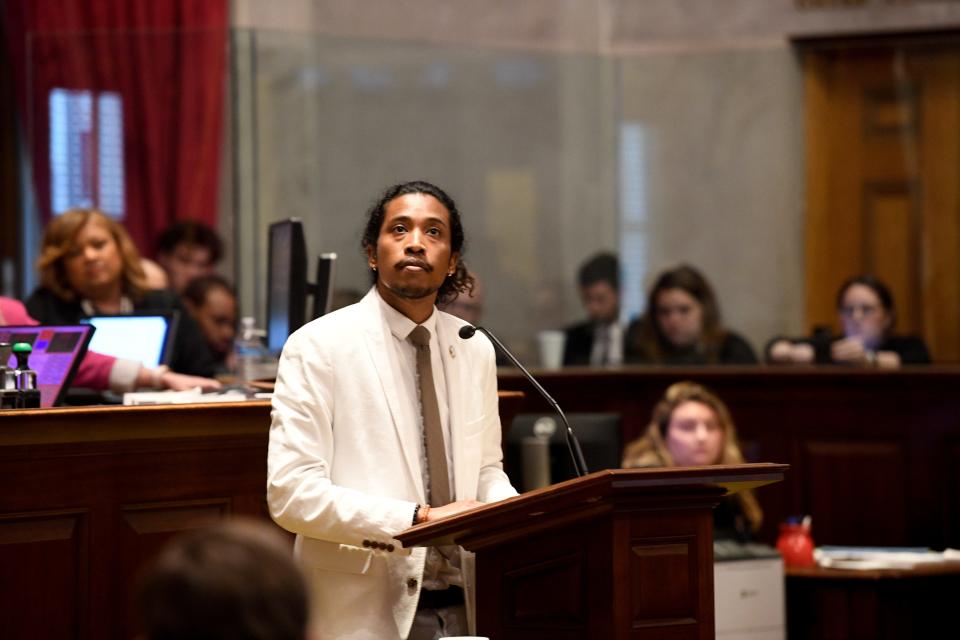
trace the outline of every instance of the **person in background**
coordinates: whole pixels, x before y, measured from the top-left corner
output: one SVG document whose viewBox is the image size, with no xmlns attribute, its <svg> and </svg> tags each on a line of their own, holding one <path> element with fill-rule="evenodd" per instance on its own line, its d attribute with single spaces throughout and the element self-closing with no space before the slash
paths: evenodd
<svg viewBox="0 0 960 640">
<path fill-rule="evenodd" d="M 73 386 L 87 388 L 99 391 L 109 390 L 120 394 L 142 388 L 155 388 L 179 391 L 200 387 L 204 389 L 215 389 L 221 386 L 216 380 L 175 373 L 164 367 L 149 368 L 139 362 L 105 355 L 89 351 L 81 362 L 73 382 Z M 20 325 L 33 326 L 40 324 L 29 315 L 24 306 L 17 300 L 0 296 L 0 326 Z"/>
<path fill-rule="evenodd" d="M 485 300 L 485 287 L 477 274 L 471 272 L 470 275 L 473 279 L 473 285 L 470 290 L 459 294 L 450 301 L 439 304 L 438 308 L 475 326 L 479 324 L 483 315 Z"/>
<path fill-rule="evenodd" d="M 766 350 L 767 360 L 776 363 L 810 364 L 815 363 L 832 363 L 884 369 L 896 369 L 905 364 L 929 364 L 931 359 L 924 341 L 917 336 L 899 336 L 891 334 L 897 318 L 892 294 L 884 283 L 871 275 L 860 275 L 848 279 L 839 289 L 836 302 L 838 315 L 843 328 L 843 337 L 833 339 L 828 330 L 817 331 L 812 339 L 792 339 L 777 337 L 770 341 Z"/>
<path fill-rule="evenodd" d="M 309 599 L 306 580 L 293 559 L 291 545 L 276 528 L 264 522 L 238 519 L 184 534 L 175 538 L 165 546 L 156 560 L 141 577 L 138 593 L 138 603 L 144 638 L 148 640 L 304 640 L 308 637 Z"/>
<path fill-rule="evenodd" d="M 724 464 L 742 464 L 744 460 L 737 437 L 734 423 L 727 407 L 717 396 L 704 387 L 693 382 L 683 381 L 670 386 L 655 408 L 647 430 L 643 436 L 627 445 L 623 459 L 623 467 L 630 468 L 682 466 L 689 467 Z M 723 500 L 714 511 L 714 539 L 735 539 L 744 543 L 758 530 L 762 522 L 762 512 L 752 492 L 743 491 Z"/>
<path fill-rule="evenodd" d="M 141 267 L 144 272 L 147 289 L 167 289 L 170 285 L 166 272 L 155 262 L 145 257 L 141 257 Z"/>
<path fill-rule="evenodd" d="M 228 373 L 235 369 L 233 346 L 237 331 L 237 303 L 235 290 L 225 279 L 217 275 L 209 275 L 196 278 L 189 283 L 183 293 L 183 302 L 198 324 L 215 361 L 216 373 Z"/>
<path fill-rule="evenodd" d="M 215 266 L 222 256 L 223 246 L 221 239 L 215 231 L 201 222 L 190 220 L 174 222 L 158 235 L 156 243 L 156 259 L 167 273 L 171 288 L 178 293 L 182 294 L 189 282 L 198 277 L 213 274 Z"/>
<path fill-rule="evenodd" d="M 198 327 L 176 294 L 168 290 L 148 290 L 139 255 L 132 241 L 122 226 L 110 217 L 95 209 L 73 209 L 54 218 L 45 229 L 38 266 L 41 284 L 26 301 L 27 312 L 40 323 L 49 325 L 76 324 L 83 318 L 100 314 L 129 314 L 137 312 L 176 312 L 179 316 L 170 365 L 175 372 L 210 378 L 214 372 L 213 360 Z"/>
<path fill-rule="evenodd" d="M 459 294 L 452 300 L 437 304 L 439 309 L 463 320 L 474 326 L 478 326 L 482 319 L 485 307 L 486 288 L 482 281 L 476 273 L 470 272 L 470 275 L 473 279 L 473 287 L 468 291 Z M 509 360 L 497 349 L 495 355 L 496 367 L 509 366 Z"/>
<path fill-rule="evenodd" d="M 722 325 L 720 310 L 711 286 L 700 272 L 688 265 L 681 265 L 660 274 L 649 294 L 646 314 L 631 324 L 627 331 L 626 346 L 626 361 L 634 363 L 676 365 L 754 364 L 758 361 L 753 350 L 744 338 Z"/>
<path fill-rule="evenodd" d="M 579 269 L 578 280 L 582 303 L 588 315 L 587 321 L 565 328 L 563 365 L 584 365 L 601 366 L 622 364 L 624 357 L 624 330 L 619 321 L 620 307 L 619 281 L 620 279 L 618 257 L 610 253 L 599 253 L 588 260 Z"/>
</svg>

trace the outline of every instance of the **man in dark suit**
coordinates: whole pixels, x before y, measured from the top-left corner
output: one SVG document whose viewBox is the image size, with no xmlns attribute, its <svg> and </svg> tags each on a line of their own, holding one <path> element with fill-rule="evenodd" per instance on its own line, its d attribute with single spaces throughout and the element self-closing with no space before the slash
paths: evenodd
<svg viewBox="0 0 960 640">
<path fill-rule="evenodd" d="M 580 267 L 578 279 L 583 304 L 588 316 L 588 321 L 567 327 L 563 365 L 589 365 L 593 366 L 620 365 L 623 360 L 623 328 L 619 321 L 619 263 L 616 255 L 609 253 L 599 253 L 591 258 Z"/>
</svg>

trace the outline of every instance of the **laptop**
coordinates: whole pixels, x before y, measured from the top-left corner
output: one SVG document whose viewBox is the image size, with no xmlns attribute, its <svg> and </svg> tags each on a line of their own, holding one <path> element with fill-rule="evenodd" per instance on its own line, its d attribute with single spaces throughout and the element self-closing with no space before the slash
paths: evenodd
<svg viewBox="0 0 960 640">
<path fill-rule="evenodd" d="M 80 363 L 88 349 L 95 327 L 88 325 L 40 326 L 0 326 L 0 341 L 9 343 L 26 342 L 31 344 L 33 350 L 29 359 L 29 367 L 37 373 L 38 386 L 41 393 L 41 407 L 50 407 L 60 405 L 79 367 Z M 6 364 L 10 367 L 16 367 L 16 359 L 12 354 Z"/>
<path fill-rule="evenodd" d="M 168 363 L 170 357 L 178 319 L 177 312 L 146 312 L 126 315 L 97 315 L 82 319 L 82 323 L 93 325 L 96 330 L 89 347 L 92 351 L 116 357 L 140 362 L 149 368 Z"/>
</svg>

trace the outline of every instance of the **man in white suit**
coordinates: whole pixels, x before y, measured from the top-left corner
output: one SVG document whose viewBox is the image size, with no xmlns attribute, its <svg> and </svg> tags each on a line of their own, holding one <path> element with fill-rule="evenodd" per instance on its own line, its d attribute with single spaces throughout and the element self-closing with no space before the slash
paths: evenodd
<svg viewBox="0 0 960 640">
<path fill-rule="evenodd" d="M 460 548 L 403 549 L 394 536 L 415 523 L 432 521 L 517 494 L 503 471 L 493 346 L 479 334 L 467 341 L 458 337 L 461 320 L 437 310 L 435 304 L 470 290 L 471 280 L 462 259 L 464 236 L 457 205 L 439 188 L 423 181 L 392 186 L 370 210 L 363 242 L 375 284 L 362 301 L 311 322 L 292 335 L 283 350 L 274 394 L 268 463 L 268 501 L 272 516 L 281 526 L 297 534 L 296 551 L 311 578 L 313 627 L 319 638 L 434 638 L 468 633 L 472 623 L 472 559 Z"/>
</svg>

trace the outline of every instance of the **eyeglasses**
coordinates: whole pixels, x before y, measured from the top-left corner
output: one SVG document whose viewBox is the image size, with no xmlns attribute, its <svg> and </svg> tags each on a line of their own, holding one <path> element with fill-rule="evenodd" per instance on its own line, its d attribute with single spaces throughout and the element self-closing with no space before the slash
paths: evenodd
<svg viewBox="0 0 960 640">
<path fill-rule="evenodd" d="M 840 313 L 846 317 L 853 317 L 858 311 L 861 316 L 868 317 L 876 314 L 879 310 L 879 306 L 875 305 L 849 305 L 840 307 Z"/>
</svg>

